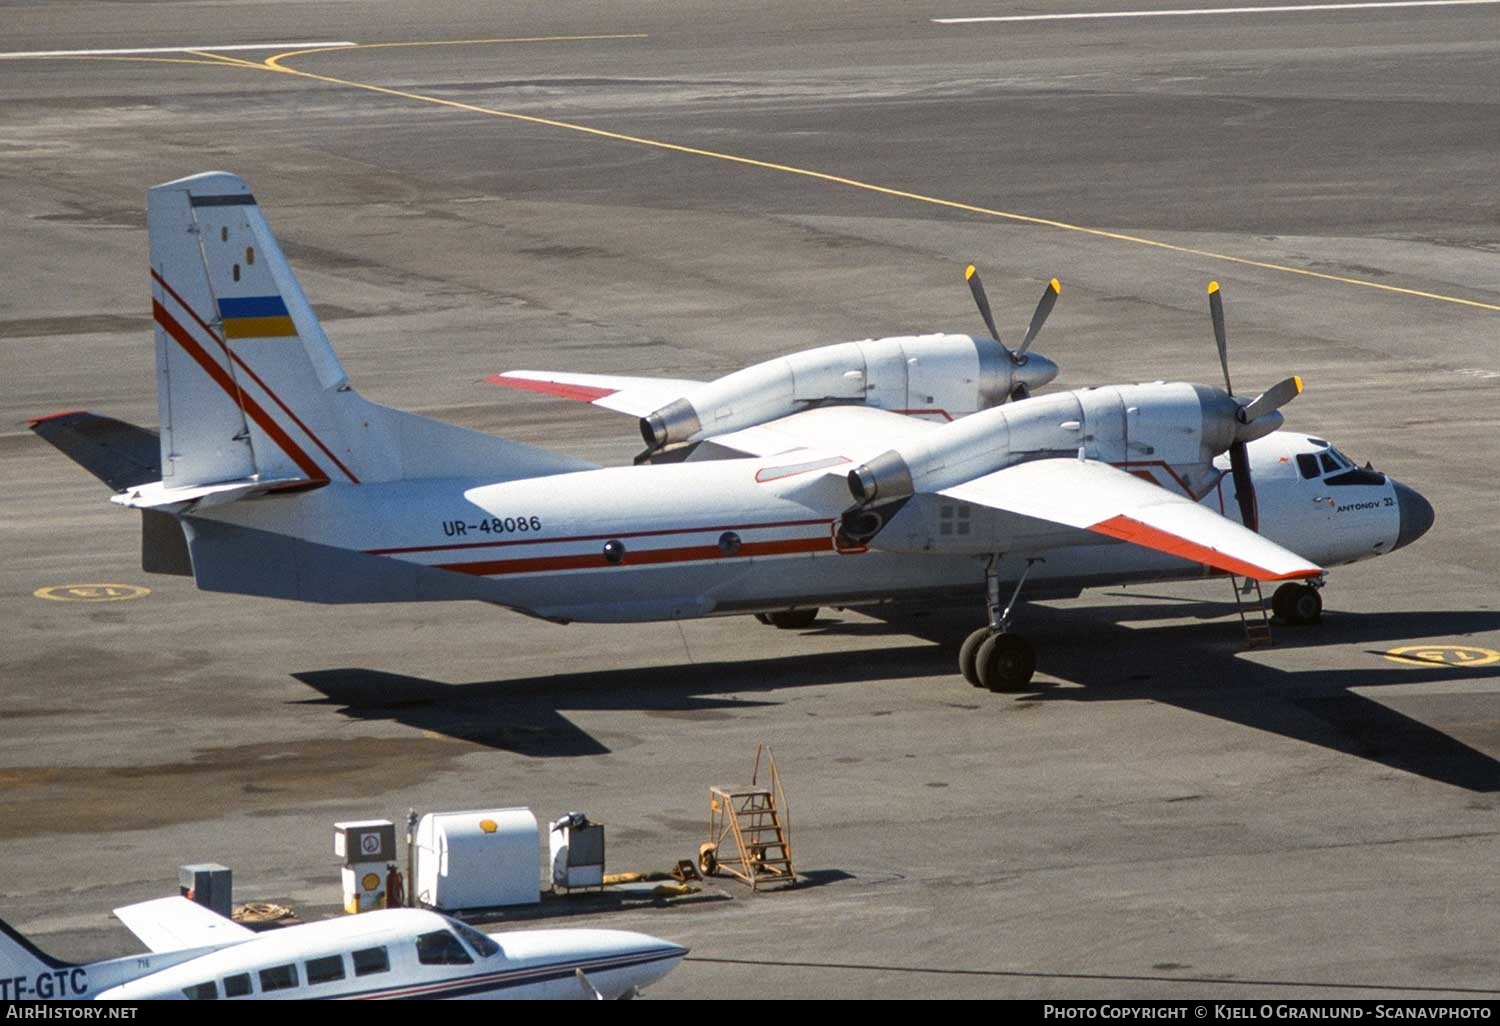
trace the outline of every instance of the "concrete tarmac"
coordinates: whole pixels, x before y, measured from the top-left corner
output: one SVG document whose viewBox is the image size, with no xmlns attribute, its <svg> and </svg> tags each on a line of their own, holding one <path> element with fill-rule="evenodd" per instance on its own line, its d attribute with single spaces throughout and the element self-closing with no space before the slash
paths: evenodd
<svg viewBox="0 0 1500 1026">
<path fill-rule="evenodd" d="M 735 883 L 711 883 L 696 903 L 569 914 L 558 923 L 641 929 L 694 948 L 652 997 L 1495 997 L 1500 856 L 1500 547 L 1491 528 L 1500 316 L 1499 5 L 941 25 L 934 18 L 1038 13 L 1033 4 L 918 2 L 630 5 L 395 3 L 6 5 L 5 51 L 187 48 L 173 53 L 0 58 L 0 725 L 0 916 L 60 956 L 87 959 L 139 949 L 108 909 L 172 891 L 179 863 L 219 861 L 234 868 L 239 900 L 280 900 L 316 915 L 339 902 L 332 822 L 425 811 L 528 804 L 544 819 L 578 808 L 607 825 L 610 870 L 661 869 L 694 854 L 707 829 L 707 785 L 741 781 L 761 740 L 774 746 L 792 807 L 798 889 L 752 895 Z M 1425 493 L 1438 524 L 1411 549 L 1332 574 L 1320 628 L 1277 631 L 1275 648 L 1245 652 L 1228 584 L 1104 590 L 1026 608 L 1019 626 L 1041 652 L 1035 690 L 1015 697 L 972 690 L 956 675 L 954 647 L 983 611 L 894 623 L 828 610 L 809 631 L 778 632 L 745 618 L 631 626 L 554 626 L 478 605 L 307 606 L 197 592 L 189 579 L 140 572 L 137 517 L 25 429 L 26 418 L 71 408 L 156 424 L 143 202 L 150 184 L 210 168 L 250 181 L 356 385 L 369 398 L 610 464 L 640 449 L 634 421 L 584 405 L 493 389 L 482 378 L 518 366 L 708 378 L 798 347 L 917 331 L 982 331 L 961 277 L 966 262 L 980 265 L 1003 333 L 1018 338 L 1046 278 L 1061 277 L 1064 293 L 1036 348 L 1062 364 L 1058 387 L 1161 378 L 1219 382 L 1203 287 L 1224 283 L 1235 385 L 1246 392 L 1298 372 L 1308 384 L 1287 418 Z M 118 602 L 46 601 L 37 590 L 81 583 L 151 589 Z M 1418 664 L 1384 655 L 1417 644 L 1435 654 Z M 1132 8 L 1078 0 L 1075 14 Z"/>
</svg>

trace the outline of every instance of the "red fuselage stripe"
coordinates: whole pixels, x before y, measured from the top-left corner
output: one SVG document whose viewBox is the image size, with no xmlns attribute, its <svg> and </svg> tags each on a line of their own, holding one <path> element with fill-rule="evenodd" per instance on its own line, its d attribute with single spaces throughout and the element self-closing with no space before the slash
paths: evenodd
<svg viewBox="0 0 1500 1026">
<path fill-rule="evenodd" d="M 729 557 L 715 545 L 627 552 L 622 562 L 613 566 L 625 567 L 753 556 L 783 555 L 832 551 L 832 538 L 805 538 L 780 541 L 743 543 L 737 554 Z M 436 568 L 480 576 L 487 576 L 583 569 L 608 569 L 613 565 L 606 562 L 600 553 L 460 563 L 438 564 Z"/>
<path fill-rule="evenodd" d="M 301 430 L 353 483 L 359 483 L 358 479 L 321 440 L 280 398 L 224 341 L 170 285 L 154 268 L 151 275 L 174 300 L 198 325 L 202 330 L 216 341 L 227 356 L 251 378 Z"/>
<path fill-rule="evenodd" d="M 453 551 L 541 544 L 556 544 L 663 536 L 681 534 L 743 531 L 831 524 L 830 520 L 820 518 L 794 521 L 665 529 L 556 538 L 525 538 L 501 541 L 464 543 L 366 550 L 366 555 L 397 555 L 441 551 Z"/>
<path fill-rule="evenodd" d="M 223 367 L 207 353 L 158 301 L 153 299 L 153 318 L 202 368 L 226 393 L 232 401 L 236 401 L 309 477 L 326 482 L 327 477 L 320 468 L 285 432 L 254 399 L 240 391 Z"/>
<path fill-rule="evenodd" d="M 1089 527 L 1092 531 L 1216 568 L 1230 573 L 1263 581 L 1284 580 L 1317 577 L 1320 571 L 1310 569 L 1284 574 L 1274 574 L 1264 568 L 1260 567 L 1122 515 L 1118 515 Z"/>
</svg>

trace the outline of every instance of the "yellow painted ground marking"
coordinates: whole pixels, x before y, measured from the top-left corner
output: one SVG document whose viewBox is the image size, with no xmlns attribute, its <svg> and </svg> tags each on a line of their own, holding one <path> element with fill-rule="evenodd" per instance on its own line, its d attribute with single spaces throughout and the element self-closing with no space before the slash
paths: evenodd
<svg viewBox="0 0 1500 1026">
<path fill-rule="evenodd" d="M 260 64 L 271 70 L 322 82 L 489 116 L 545 126 L 641 146 L 790 174 L 921 203 L 1208 259 L 1396 294 L 1500 312 L 1500 305 L 1306 269 L 1164 242 L 1159 240 L 986 207 L 898 189 L 820 171 L 600 129 L 586 125 L 489 108 L 439 97 L 285 67 L 284 60 L 319 52 L 345 52 L 359 47 L 338 47 L 286 52 L 266 58 Z"/>
<path fill-rule="evenodd" d="M 271 71 L 321 82 L 494 117 L 535 124 L 646 147 L 780 172 L 930 205 L 1243 266 L 1500 313 L 1500 305 L 1486 302 L 1258 260 L 1127 234 L 930 196 L 819 171 L 601 129 L 581 124 L 499 110 L 423 94 L 309 72 L 285 66 L 282 62 L 302 55 L 376 48 L 438 46 L 645 38 L 644 34 L 530 37 L 477 40 L 426 41 L 315 48 L 289 51 L 255 62 L 208 51 L 189 51 L 205 60 L 180 60 L 138 57 L 75 57 L 58 59 L 101 59 L 159 61 L 171 63 L 208 63 Z"/>
<path fill-rule="evenodd" d="M 55 601 L 70 602 L 105 602 L 122 601 L 140 598 L 150 594 L 150 589 L 144 587 L 125 584 L 107 583 L 82 583 L 45 587 L 34 590 L 33 595 L 38 598 Z"/>
<path fill-rule="evenodd" d="M 1398 647 L 1381 653 L 1384 658 L 1404 665 L 1428 667 L 1435 665 L 1443 665 L 1458 668 L 1468 668 L 1488 665 L 1500 662 L 1500 651 L 1468 646 L 1430 644 Z"/>
</svg>

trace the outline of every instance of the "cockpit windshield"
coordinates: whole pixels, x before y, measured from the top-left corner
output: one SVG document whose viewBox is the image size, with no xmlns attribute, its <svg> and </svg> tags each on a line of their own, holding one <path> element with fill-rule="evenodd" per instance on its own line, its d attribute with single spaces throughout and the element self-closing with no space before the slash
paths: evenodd
<svg viewBox="0 0 1500 1026">
<path fill-rule="evenodd" d="M 1384 484 L 1385 477 L 1368 467 L 1362 468 L 1332 445 L 1311 453 L 1298 453 L 1296 458 L 1300 476 L 1305 479 L 1323 478 L 1327 484 Z M 1318 440 L 1312 440 L 1316 444 L 1325 444 Z"/>
<path fill-rule="evenodd" d="M 489 958 L 501 950 L 499 945 L 487 935 L 461 922 L 450 918 L 449 922 L 453 929 L 480 958 Z"/>
</svg>

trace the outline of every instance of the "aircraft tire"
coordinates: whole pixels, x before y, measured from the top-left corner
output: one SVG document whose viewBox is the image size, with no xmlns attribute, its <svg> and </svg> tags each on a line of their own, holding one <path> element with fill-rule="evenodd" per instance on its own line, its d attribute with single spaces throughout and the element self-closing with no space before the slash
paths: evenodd
<svg viewBox="0 0 1500 1026">
<path fill-rule="evenodd" d="M 766 614 L 769 623 L 779 629 L 789 630 L 804 629 L 812 626 L 818 615 L 818 608 L 798 609 L 778 611 Z"/>
<path fill-rule="evenodd" d="M 990 635 L 989 628 L 980 628 L 969 635 L 961 645 L 958 656 L 959 669 L 965 681 L 976 688 L 984 686 L 980 683 L 977 668 L 977 655 L 980 648 Z"/>
<path fill-rule="evenodd" d="M 1023 690 L 1031 680 L 1036 666 L 1036 651 L 1029 642 L 1013 634 L 995 634 L 986 639 L 980 646 L 976 656 L 976 670 L 981 685 L 993 692 L 1011 692 Z"/>
<path fill-rule="evenodd" d="M 1284 624 L 1295 626 L 1311 626 L 1321 621 L 1322 603 L 1318 590 L 1307 585 L 1284 584 L 1273 595 L 1272 603 L 1273 611 Z"/>
</svg>

